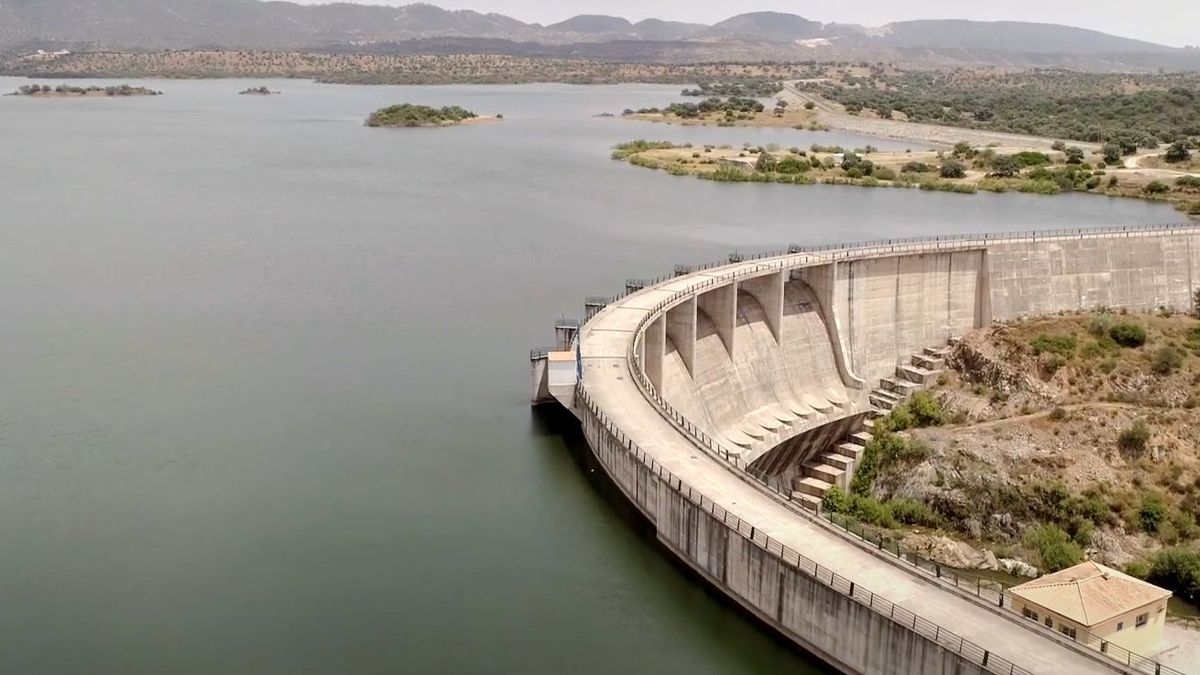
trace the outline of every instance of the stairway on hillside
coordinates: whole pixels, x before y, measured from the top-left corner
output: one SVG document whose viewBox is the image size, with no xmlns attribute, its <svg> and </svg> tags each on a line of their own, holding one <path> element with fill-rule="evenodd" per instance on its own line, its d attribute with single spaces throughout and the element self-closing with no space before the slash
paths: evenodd
<svg viewBox="0 0 1200 675">
<path fill-rule="evenodd" d="M 848 491 L 858 461 L 871 438 L 875 419 L 883 416 L 916 392 L 926 389 L 935 382 L 945 367 L 945 359 L 951 347 L 927 348 L 911 357 L 908 364 L 898 365 L 894 376 L 881 379 L 879 386 L 867 395 L 874 414 L 863 422 L 863 428 L 852 434 L 834 448 L 811 459 L 802 466 L 801 476 L 793 480 L 793 499 L 816 511 L 826 493 L 834 486 Z"/>
</svg>

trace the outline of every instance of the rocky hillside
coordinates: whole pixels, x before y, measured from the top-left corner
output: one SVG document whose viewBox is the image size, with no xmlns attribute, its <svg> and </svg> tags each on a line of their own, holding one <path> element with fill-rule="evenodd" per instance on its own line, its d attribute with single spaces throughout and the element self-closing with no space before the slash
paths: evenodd
<svg viewBox="0 0 1200 675">
<path fill-rule="evenodd" d="M 832 507 L 890 530 L 908 547 L 952 565 L 995 568 L 999 559 L 1016 559 L 1050 572 L 1087 558 L 1146 575 L 1161 555 L 1189 555 L 1200 561 L 1200 324 L 1200 320 L 1185 315 L 1090 312 L 1042 318 L 983 329 L 965 337 L 948 358 L 950 368 L 934 388 L 884 419 L 851 492 Z"/>
</svg>

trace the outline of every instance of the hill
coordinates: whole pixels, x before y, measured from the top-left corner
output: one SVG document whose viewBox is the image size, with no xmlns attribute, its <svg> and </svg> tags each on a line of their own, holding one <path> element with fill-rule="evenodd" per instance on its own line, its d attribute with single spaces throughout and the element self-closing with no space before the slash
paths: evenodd
<svg viewBox="0 0 1200 675">
<path fill-rule="evenodd" d="M 73 51 L 190 49 L 195 48 L 395 51 L 409 53 L 433 43 L 440 51 L 456 48 L 517 55 L 546 54 L 645 62 L 803 60 L 893 61 L 910 65 L 964 65 L 1051 66 L 1092 69 L 1175 69 L 1200 67 L 1200 49 L 1179 49 L 1068 26 L 1019 22 L 986 22 L 935 20 L 898 22 L 875 28 L 817 21 L 787 13 L 750 11 L 710 26 L 653 19 L 633 23 L 621 17 L 583 14 L 549 26 L 527 23 L 503 15 L 465 10 L 450 11 L 428 4 L 390 6 L 341 3 L 312 5 L 254 0 L 5 0 L 0 3 L 0 54 L 23 54 L 42 49 L 66 48 Z"/>
</svg>

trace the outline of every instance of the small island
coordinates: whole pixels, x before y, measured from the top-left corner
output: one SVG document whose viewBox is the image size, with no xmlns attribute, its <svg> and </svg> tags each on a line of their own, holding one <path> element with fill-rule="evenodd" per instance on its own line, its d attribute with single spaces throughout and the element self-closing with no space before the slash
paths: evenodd
<svg viewBox="0 0 1200 675">
<path fill-rule="evenodd" d="M 34 84 L 32 85 L 25 85 L 8 95 L 17 96 L 46 97 L 97 97 L 106 96 L 111 97 L 134 96 L 161 96 L 163 92 L 143 87 L 125 84 L 105 87 L 95 86 L 81 87 L 62 84 L 55 86 Z"/>
<path fill-rule="evenodd" d="M 434 107 L 404 103 L 383 108 L 371 114 L 366 121 L 366 127 L 395 127 L 406 128 L 455 126 L 464 124 L 503 120 L 503 115 L 482 116 L 458 106 Z"/>
<path fill-rule="evenodd" d="M 282 92 L 270 90 L 267 86 L 261 86 L 259 87 L 254 87 L 248 88 L 239 92 L 239 95 L 252 95 L 267 96 L 280 94 Z"/>
</svg>

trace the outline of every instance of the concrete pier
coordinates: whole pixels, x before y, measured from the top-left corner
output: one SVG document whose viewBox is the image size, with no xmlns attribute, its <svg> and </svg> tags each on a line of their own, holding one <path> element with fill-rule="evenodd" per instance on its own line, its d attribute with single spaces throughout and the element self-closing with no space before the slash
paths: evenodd
<svg viewBox="0 0 1200 675">
<path fill-rule="evenodd" d="M 1189 310 L 1200 270 L 1200 228 L 1185 226 L 970 237 L 843 246 L 776 255 L 682 274 L 634 291 L 593 314 L 579 331 L 576 351 L 545 355 L 534 367 L 548 379 L 534 384 L 541 397 L 549 393 L 580 417 L 589 444 L 611 478 L 656 528 L 661 542 L 714 586 L 797 644 L 845 673 L 1066 673 L 1155 672 L 1154 666 L 1121 664 L 901 564 L 807 515 L 786 485 L 768 487 L 746 471 L 753 466 L 786 480 L 808 461 L 810 485 L 845 479 L 855 453 L 828 452 L 830 443 L 873 409 L 872 401 L 915 384 L 946 340 L 996 320 L 1097 306 Z M 570 357 L 581 377 L 571 388 L 565 363 L 550 386 L 553 365 Z"/>
</svg>

